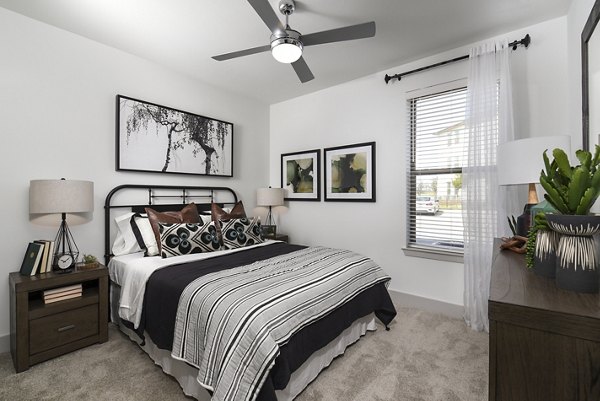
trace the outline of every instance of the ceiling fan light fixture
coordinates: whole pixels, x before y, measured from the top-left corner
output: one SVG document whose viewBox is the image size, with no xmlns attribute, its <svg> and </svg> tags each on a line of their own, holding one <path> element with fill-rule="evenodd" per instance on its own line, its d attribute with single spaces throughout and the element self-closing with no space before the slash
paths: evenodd
<svg viewBox="0 0 600 401">
<path fill-rule="evenodd" d="M 282 38 L 277 38 L 271 42 L 271 49 L 273 57 L 279 62 L 289 64 L 294 62 L 298 60 L 302 55 L 303 47 L 302 42 L 292 37 L 284 37 Z"/>
</svg>

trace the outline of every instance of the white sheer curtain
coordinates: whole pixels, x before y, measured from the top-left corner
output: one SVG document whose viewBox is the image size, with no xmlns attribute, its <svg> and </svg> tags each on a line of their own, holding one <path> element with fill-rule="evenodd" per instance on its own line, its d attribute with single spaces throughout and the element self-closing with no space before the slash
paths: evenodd
<svg viewBox="0 0 600 401">
<path fill-rule="evenodd" d="M 467 111 L 466 124 L 469 134 L 467 165 L 463 170 L 463 195 L 462 204 L 464 227 L 464 291 L 465 321 L 472 329 L 489 331 L 488 312 L 488 300 L 493 247 L 493 239 L 504 232 L 507 210 L 513 210 L 512 205 L 508 205 L 506 190 L 497 185 L 496 150 L 498 144 L 514 139 L 512 111 L 511 86 L 508 56 L 509 52 L 508 41 L 487 43 L 470 49 L 469 70 L 467 89 Z"/>
</svg>

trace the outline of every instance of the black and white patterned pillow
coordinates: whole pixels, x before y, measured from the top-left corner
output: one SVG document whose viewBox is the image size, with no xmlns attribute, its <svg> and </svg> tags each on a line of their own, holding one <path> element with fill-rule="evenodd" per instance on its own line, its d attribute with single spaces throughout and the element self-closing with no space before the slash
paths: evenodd
<svg viewBox="0 0 600 401">
<path fill-rule="evenodd" d="M 172 224 L 159 223 L 159 228 L 161 243 L 161 257 L 164 258 L 175 256 L 215 251 L 220 249 L 220 245 L 216 228 L 213 222 L 203 224 L 182 223 Z"/>
<path fill-rule="evenodd" d="M 261 226 L 259 217 L 255 217 L 249 218 L 232 219 L 222 223 L 221 231 L 223 244 L 229 249 L 233 249 L 256 244 L 264 242 L 264 241 L 261 235 Z"/>
</svg>

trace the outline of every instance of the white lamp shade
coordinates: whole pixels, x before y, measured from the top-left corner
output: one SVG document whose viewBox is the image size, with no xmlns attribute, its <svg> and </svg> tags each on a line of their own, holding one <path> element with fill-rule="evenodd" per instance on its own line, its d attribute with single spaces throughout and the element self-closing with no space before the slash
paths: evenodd
<svg viewBox="0 0 600 401">
<path fill-rule="evenodd" d="M 257 206 L 280 206 L 284 205 L 284 193 L 282 188 L 261 188 L 257 190 Z"/>
<path fill-rule="evenodd" d="M 564 135 L 552 136 L 529 138 L 513 141 L 498 145 L 497 150 L 498 185 L 515 185 L 522 184 L 539 183 L 541 170 L 545 168 L 543 160 L 543 151 L 548 150 L 548 158 L 552 161 L 552 150 L 558 148 L 563 149 L 568 156 L 570 153 L 570 136 Z"/>
<path fill-rule="evenodd" d="M 292 63 L 298 60 L 302 55 L 302 49 L 298 46 L 292 43 L 282 43 L 272 48 L 272 54 L 275 59 L 279 62 L 284 63 Z"/>
<path fill-rule="evenodd" d="M 78 213 L 87 213 L 92 212 L 94 208 L 93 199 L 93 182 L 89 181 L 67 180 L 31 180 L 29 194 L 29 210 L 30 214 L 39 215 L 43 215 L 67 213 L 69 214 Z M 70 223 L 75 223 L 71 220 Z"/>
</svg>

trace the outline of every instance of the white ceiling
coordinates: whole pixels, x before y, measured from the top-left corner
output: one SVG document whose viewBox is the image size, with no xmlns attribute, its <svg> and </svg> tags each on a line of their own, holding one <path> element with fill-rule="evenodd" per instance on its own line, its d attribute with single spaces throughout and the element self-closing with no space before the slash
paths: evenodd
<svg viewBox="0 0 600 401">
<path fill-rule="evenodd" d="M 377 32 L 374 38 L 307 47 L 304 51 L 304 57 L 316 79 L 304 84 L 300 83 L 291 66 L 276 62 L 268 52 L 220 62 L 213 60 L 210 56 L 269 44 L 270 31 L 246 0 L 0 0 L 0 6 L 155 62 L 227 90 L 247 95 L 270 104 L 295 97 L 403 64 L 407 62 L 567 14 L 570 0 L 297 0 L 297 11 L 290 17 L 290 26 L 304 34 L 372 21 L 376 22 Z M 278 0 L 268 0 L 277 11 Z"/>
</svg>

